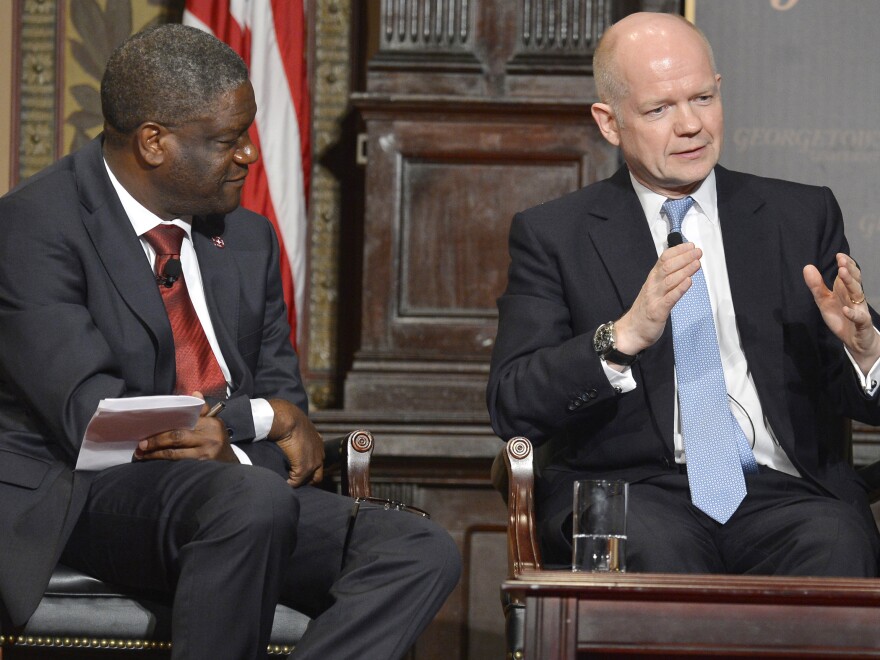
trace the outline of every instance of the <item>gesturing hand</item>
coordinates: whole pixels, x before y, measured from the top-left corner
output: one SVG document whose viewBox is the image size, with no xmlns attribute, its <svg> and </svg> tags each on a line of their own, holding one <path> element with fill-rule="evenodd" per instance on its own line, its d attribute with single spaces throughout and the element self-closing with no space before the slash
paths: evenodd
<svg viewBox="0 0 880 660">
<path fill-rule="evenodd" d="M 673 307 L 691 286 L 691 277 L 699 270 L 702 251 L 692 243 L 685 243 L 665 250 L 649 273 L 647 278 L 631 308 L 615 324 L 616 346 L 618 350 L 629 355 L 635 355 L 656 343 L 662 334 Z"/>
<path fill-rule="evenodd" d="M 269 399 L 275 414 L 268 440 L 275 441 L 284 452 L 290 464 L 288 483 L 294 487 L 319 483 L 323 477 L 324 446 L 322 437 L 303 411 L 289 401 L 278 399 Z"/>
<path fill-rule="evenodd" d="M 813 265 L 804 266 L 803 273 L 805 282 L 809 288 L 827 326 L 846 346 L 864 374 L 867 373 L 880 356 L 880 338 L 875 330 L 865 297 L 860 269 L 852 258 L 843 253 L 838 253 L 836 257 L 838 270 L 832 289 L 828 290 L 817 268 Z"/>
</svg>

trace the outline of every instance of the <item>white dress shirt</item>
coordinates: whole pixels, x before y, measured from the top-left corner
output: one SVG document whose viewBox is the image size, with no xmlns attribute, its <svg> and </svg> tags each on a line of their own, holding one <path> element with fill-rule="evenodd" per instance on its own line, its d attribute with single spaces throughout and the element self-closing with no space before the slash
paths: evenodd
<svg viewBox="0 0 880 660">
<path fill-rule="evenodd" d="M 182 228 L 186 233 L 181 248 L 180 260 L 189 295 L 212 350 L 227 383 L 227 395 L 231 381 L 229 369 L 220 349 L 208 310 L 196 253 L 193 246 L 191 234 L 191 218 L 172 220 L 163 224 L 173 224 Z M 119 182 L 110 170 L 105 161 L 105 167 L 116 192 L 132 226 L 139 238 L 146 257 L 152 270 L 155 260 L 155 251 L 143 235 L 164 221 L 141 205 Z M 255 441 L 266 438 L 274 420 L 274 411 L 266 399 L 250 399 L 255 431 Z M 231 447 L 241 463 L 251 464 L 250 458 L 232 442 Z"/>
<path fill-rule="evenodd" d="M 714 170 L 692 195 L 695 202 L 684 218 L 682 232 L 688 242 L 693 243 L 703 251 L 701 265 L 708 288 L 731 409 L 753 450 L 757 463 L 796 476 L 801 476 L 778 442 L 768 421 L 764 415 L 758 395 L 741 343 L 732 302 L 717 204 L 717 195 Z M 662 212 L 662 206 L 667 198 L 649 190 L 631 176 L 631 180 L 648 221 L 658 256 L 667 248 L 667 237 L 670 230 L 668 220 Z M 603 363 L 605 372 L 611 384 L 624 392 L 635 390 L 636 384 L 629 367 L 620 372 Z M 677 386 L 676 387 L 674 425 L 675 460 L 679 463 L 686 463 L 686 441 L 682 438 Z M 867 394 L 874 395 L 880 374 L 880 359 L 866 377 L 849 356 Z"/>
</svg>

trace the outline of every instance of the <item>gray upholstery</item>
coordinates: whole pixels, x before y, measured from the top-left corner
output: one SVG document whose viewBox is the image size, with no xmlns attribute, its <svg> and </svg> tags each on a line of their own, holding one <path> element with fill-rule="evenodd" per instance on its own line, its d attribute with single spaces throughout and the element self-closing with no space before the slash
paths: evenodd
<svg viewBox="0 0 880 660">
<path fill-rule="evenodd" d="M 170 648 L 171 636 L 171 606 L 166 599 L 128 593 L 66 566 L 59 565 L 53 575 L 42 601 L 24 629 L 14 636 L 0 633 L 6 643 L 14 641 L 25 646 L 154 649 L 160 650 Z M 277 605 L 270 643 L 270 654 L 287 655 L 293 649 L 308 625 L 309 617 L 284 605 Z"/>
<path fill-rule="evenodd" d="M 39 647 L 43 650 L 38 657 L 52 648 L 99 648 L 103 649 L 167 651 L 171 645 L 171 603 L 166 597 L 127 592 L 66 566 L 58 564 L 42 600 L 23 630 L 10 631 L 0 615 L 0 657 L 4 657 L 3 648 Z M 325 474 L 338 472 L 341 489 L 354 497 L 370 496 L 369 477 L 369 461 L 373 448 L 373 437 L 368 431 L 358 430 L 345 437 L 325 440 Z M 269 647 L 270 655 L 285 656 L 291 652 L 303 634 L 310 620 L 306 615 L 283 605 L 277 605 Z"/>
</svg>

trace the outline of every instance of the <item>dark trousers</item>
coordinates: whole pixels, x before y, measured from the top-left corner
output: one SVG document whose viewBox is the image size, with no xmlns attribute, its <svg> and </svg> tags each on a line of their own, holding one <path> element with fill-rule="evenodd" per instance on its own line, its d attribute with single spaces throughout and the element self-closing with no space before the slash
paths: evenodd
<svg viewBox="0 0 880 660">
<path fill-rule="evenodd" d="M 196 461 L 152 461 L 110 468 L 96 475 L 87 504 L 64 551 L 62 562 L 123 587 L 173 594 L 173 658 L 240 660 L 265 657 L 276 603 L 280 600 L 315 617 L 294 652 L 296 658 L 400 658 L 436 613 L 460 578 L 460 555 L 448 534 L 432 522 L 409 513 L 362 504 L 343 566 L 342 549 L 353 500 L 311 487 L 293 489 L 276 473 L 260 467 Z"/>
<path fill-rule="evenodd" d="M 878 574 L 880 538 L 876 527 L 851 504 L 832 498 L 808 481 L 763 468 L 760 474 L 746 476 L 748 494 L 736 512 L 725 525 L 720 524 L 691 504 L 687 474 L 670 473 L 629 484 L 626 566 L 629 572 L 645 572 L 874 577 Z M 567 515 L 547 516 L 542 527 L 546 562 L 558 565 L 571 565 L 571 507 L 569 503 Z"/>
</svg>

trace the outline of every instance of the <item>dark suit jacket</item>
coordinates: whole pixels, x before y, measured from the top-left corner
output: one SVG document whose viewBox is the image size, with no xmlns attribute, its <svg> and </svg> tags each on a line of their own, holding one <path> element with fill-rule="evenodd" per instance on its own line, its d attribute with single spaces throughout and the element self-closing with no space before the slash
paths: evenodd
<svg viewBox="0 0 880 660">
<path fill-rule="evenodd" d="M 172 393 L 175 377 L 174 345 L 169 321 L 147 260 L 105 171 L 99 138 L 78 152 L 59 161 L 0 200 L 0 507 L 0 597 L 13 623 L 22 624 L 33 611 L 86 497 L 89 475 L 72 470 L 87 423 L 101 398 Z M 268 220 L 240 208 L 229 215 L 193 219 L 193 238 L 214 329 L 234 383 L 223 419 L 245 452 L 254 435 L 250 398 L 285 398 L 306 410 L 307 403 L 289 333 L 280 281 L 277 238 Z M 210 239 L 220 235 L 226 246 L 219 249 Z M 254 442 L 254 456 L 268 449 Z"/>
<path fill-rule="evenodd" d="M 591 343 L 598 325 L 621 317 L 635 299 L 658 256 L 641 206 L 624 167 L 613 177 L 516 215 L 510 231 L 511 262 L 507 290 L 499 300 L 499 326 L 486 397 L 494 430 L 503 439 L 522 434 L 538 444 L 549 443 L 550 464 L 538 485 L 540 497 L 571 509 L 571 474 L 624 478 L 632 482 L 673 468 L 674 375 L 671 324 L 632 368 L 637 388 L 627 394 L 614 393 Z M 732 297 L 744 351 L 765 413 L 781 445 L 801 474 L 841 499 L 865 504 L 865 487 L 848 463 L 849 447 L 841 416 L 876 424 L 880 421 L 877 401 L 865 397 L 840 341 L 829 332 L 801 275 L 804 265 L 816 264 L 829 286 L 836 275 L 835 253 L 848 251 L 840 210 L 830 190 L 733 172 L 716 167 L 719 212 Z"/>
</svg>

